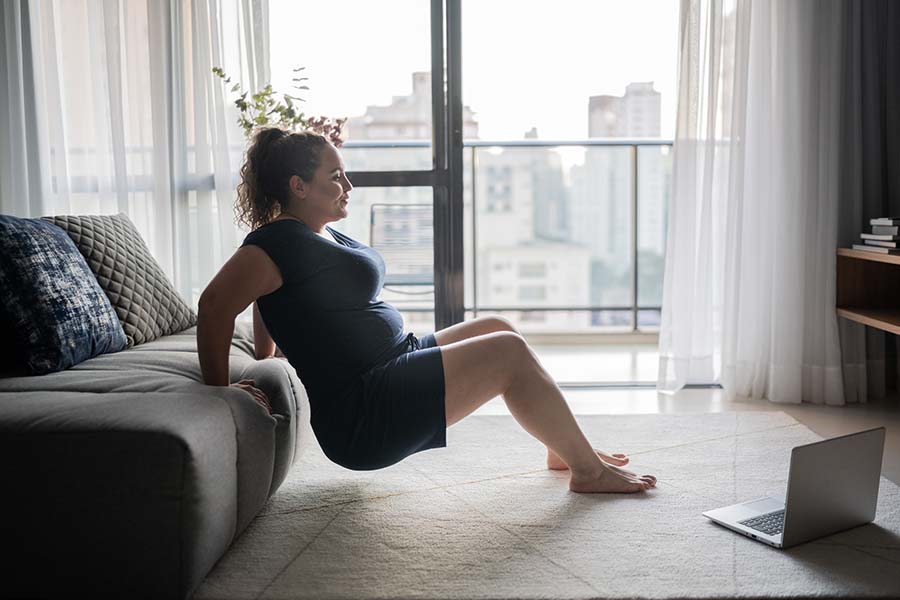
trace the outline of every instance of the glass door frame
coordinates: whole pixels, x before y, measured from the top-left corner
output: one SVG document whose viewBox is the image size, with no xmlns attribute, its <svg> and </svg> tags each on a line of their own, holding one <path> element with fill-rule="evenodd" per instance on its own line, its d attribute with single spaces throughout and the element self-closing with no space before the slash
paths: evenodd
<svg viewBox="0 0 900 600">
<path fill-rule="evenodd" d="M 463 321 L 465 313 L 464 301 L 463 172 L 463 143 L 461 49 L 461 0 L 430 0 L 432 113 L 432 169 L 428 171 L 415 170 L 397 171 L 350 171 L 348 176 L 355 187 L 431 187 L 433 191 L 434 245 L 434 318 L 436 331 Z"/>
</svg>

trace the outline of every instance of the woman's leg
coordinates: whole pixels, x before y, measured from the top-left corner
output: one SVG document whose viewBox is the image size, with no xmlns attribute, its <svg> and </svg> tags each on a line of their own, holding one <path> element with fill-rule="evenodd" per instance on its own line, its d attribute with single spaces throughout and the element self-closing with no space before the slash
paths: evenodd
<svg viewBox="0 0 900 600">
<path fill-rule="evenodd" d="M 501 331 L 507 331 L 519 333 L 510 321 L 502 317 L 488 316 L 484 317 L 480 317 L 452 325 L 433 334 L 438 345 L 441 346 L 486 334 Z"/>
<path fill-rule="evenodd" d="M 445 380 L 445 405 L 447 426 L 454 424 L 494 397 L 502 395 L 514 418 L 531 434 L 555 452 L 571 469 L 570 490 L 587 492 L 634 492 L 644 490 L 655 485 L 655 477 L 648 475 L 640 476 L 615 466 L 606 464 L 596 453 L 582 432 L 556 384 L 541 366 L 537 358 L 520 335 L 503 331 L 479 336 L 441 346 Z"/>
<path fill-rule="evenodd" d="M 449 344 L 500 331 L 509 331 L 521 335 L 514 325 L 506 318 L 495 316 L 486 316 L 455 324 L 434 333 L 434 336 L 438 346 L 444 346 Z M 617 466 L 623 466 L 629 462 L 628 456 L 620 453 L 611 454 L 595 448 L 595 451 L 601 459 L 610 464 Z M 547 451 L 547 467 L 556 470 L 564 470 L 568 468 L 567 464 L 548 446 Z"/>
</svg>

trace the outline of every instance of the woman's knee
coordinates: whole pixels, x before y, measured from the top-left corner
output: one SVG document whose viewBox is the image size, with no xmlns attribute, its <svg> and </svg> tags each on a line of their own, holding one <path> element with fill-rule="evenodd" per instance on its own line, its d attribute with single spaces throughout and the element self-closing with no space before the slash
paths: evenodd
<svg viewBox="0 0 900 600">
<path fill-rule="evenodd" d="M 494 334 L 497 338 L 500 346 L 499 353 L 507 358 L 509 364 L 507 371 L 513 376 L 532 359 L 536 357 L 522 335 L 517 332 L 505 331 L 501 331 Z"/>
<path fill-rule="evenodd" d="M 530 350 L 527 343 L 518 332 L 505 331 L 495 331 L 463 341 L 470 350 L 466 350 L 467 357 L 473 362 L 485 365 L 489 365 L 509 371 L 511 367 L 521 362 L 522 358 L 530 354 Z"/>
<path fill-rule="evenodd" d="M 478 407 L 492 398 L 503 394 L 529 363 L 527 343 L 518 333 L 501 331 L 465 340 L 442 347 L 442 356 L 445 379 L 445 401 L 448 426 L 469 414 Z"/>
<path fill-rule="evenodd" d="M 515 333 L 521 335 L 513 323 L 507 318 L 494 315 L 483 318 L 488 323 L 490 328 L 494 331 L 506 331 Z"/>
</svg>

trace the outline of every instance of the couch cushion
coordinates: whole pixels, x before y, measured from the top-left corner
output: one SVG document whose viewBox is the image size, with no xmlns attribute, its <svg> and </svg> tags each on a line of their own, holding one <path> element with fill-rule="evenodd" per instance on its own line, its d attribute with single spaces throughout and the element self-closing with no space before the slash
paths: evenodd
<svg viewBox="0 0 900 600">
<path fill-rule="evenodd" d="M 208 431 L 210 438 L 198 447 L 208 454 L 217 454 L 219 442 L 233 444 L 236 448 L 235 457 L 228 462 L 237 476 L 229 491 L 234 495 L 236 510 L 235 535 L 243 531 L 283 480 L 285 463 L 293 459 L 295 449 L 278 442 L 281 438 L 296 439 L 291 430 L 293 422 L 285 417 L 274 418 L 248 394 L 236 388 L 207 386 L 193 382 L 179 383 L 176 378 L 162 377 L 155 390 L 151 377 L 132 378 L 135 372 L 113 371 L 96 376 L 89 371 L 81 377 L 85 386 L 68 376 L 65 385 L 55 385 L 53 390 L 34 389 L 34 385 L 21 385 L 19 390 L 12 391 L 7 379 L 0 391 L 0 439 L 16 434 L 33 435 L 41 431 L 53 431 L 60 435 L 73 431 L 115 431 L 139 416 L 161 426 L 182 427 L 192 426 Z M 228 413 L 228 429 L 210 422 L 204 424 L 203 407 L 211 403 Z M 183 404 L 183 412 L 193 411 L 195 421 L 188 423 L 170 422 L 169 407 Z M 23 384 L 31 384 L 37 377 L 17 378 Z M 30 398 L 34 403 L 33 407 L 23 405 L 21 400 Z M 99 402 L 104 406 L 102 412 L 93 409 Z M 70 403 L 64 410 L 59 408 L 67 399 Z M 128 378 L 135 380 L 129 385 Z"/>
<path fill-rule="evenodd" d="M 0 498 L 0 509 L 6 517 L 4 539 L 16 552 L 5 561 L 1 597 L 183 598 L 188 597 L 237 535 L 243 495 L 254 494 L 253 515 L 258 511 L 268 486 L 271 442 L 260 436 L 253 443 L 264 448 L 255 469 L 263 472 L 259 482 L 247 482 L 243 491 L 238 471 L 240 434 L 235 428 L 232 406 L 221 398 L 204 394 L 90 394 L 71 392 L 0 394 L 0 454 L 18 458 L 4 463 L 4 488 Z"/>
<path fill-rule="evenodd" d="M 239 532 L 258 509 L 259 503 L 276 490 L 299 455 L 298 440 L 309 434 L 309 406 L 305 390 L 292 367 L 285 360 L 272 358 L 257 362 L 252 356 L 252 329 L 249 323 L 237 322 L 235 328 L 229 359 L 229 380 L 256 379 L 256 386 L 266 393 L 273 408 L 274 419 L 248 394 L 235 388 L 214 387 L 203 384 L 196 346 L 196 327 L 118 353 L 99 356 L 65 371 L 37 377 L 17 377 L 0 379 L 0 396 L 33 392 L 57 393 L 130 394 L 137 398 L 144 394 L 217 395 L 227 400 L 232 409 L 240 449 L 238 467 L 241 482 Z M 259 465 L 271 465 L 271 470 L 262 469 Z M 274 456 L 264 454 L 271 451 L 274 440 Z"/>
<path fill-rule="evenodd" d="M 40 219 L 22 219 L 0 214 L 0 317 L 5 323 L 0 329 L 14 339 L 2 342 L 14 351 L 12 370 L 37 375 L 63 370 L 99 354 L 121 351 L 126 345 L 125 335 L 114 310 L 78 250 L 63 230 Z"/>
<path fill-rule="evenodd" d="M 116 215 L 58 216 L 44 218 L 65 230 L 78 247 L 116 311 L 124 329 L 130 347 L 147 342 L 168 334 L 184 330 L 196 324 L 196 315 L 182 299 L 150 252 L 136 228 L 125 214 Z"/>
<path fill-rule="evenodd" d="M 217 388 L 203 384 L 199 358 L 196 348 L 196 327 L 114 354 L 107 354 L 90 359 L 66 371 L 39 376 L 6 377 L 0 380 L 0 392 L 59 391 L 74 392 L 113 393 L 117 392 L 210 393 Z M 284 363 L 279 371 L 281 380 L 271 389 L 263 389 L 270 397 L 273 412 L 291 416 L 297 408 L 297 401 L 289 384 L 283 380 L 297 377 L 288 363 L 279 358 L 256 361 L 248 352 L 249 324 L 236 323 L 229 355 L 229 377 L 232 382 L 247 377 L 248 372 L 261 369 L 260 365 L 268 363 Z M 239 395 L 256 405 L 249 393 L 243 392 Z M 266 411 L 259 406 L 262 415 Z"/>
</svg>

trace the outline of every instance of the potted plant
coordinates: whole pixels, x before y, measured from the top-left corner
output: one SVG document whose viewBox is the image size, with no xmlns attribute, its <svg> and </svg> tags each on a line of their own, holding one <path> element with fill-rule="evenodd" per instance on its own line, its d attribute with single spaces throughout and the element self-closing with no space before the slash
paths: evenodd
<svg viewBox="0 0 900 600">
<path fill-rule="evenodd" d="M 238 122 L 248 139 L 252 136 L 254 130 L 259 127 L 276 126 L 289 130 L 301 129 L 315 132 L 327 137 L 336 148 L 342 145 L 341 131 L 347 117 L 337 119 L 321 116 L 316 117 L 308 116 L 299 110 L 295 102 L 305 102 L 303 98 L 285 93 L 280 95 L 280 99 L 270 83 L 257 92 L 244 91 L 239 83 L 234 83 L 230 88 L 230 92 L 239 94 L 233 103 L 239 111 Z M 305 67 L 294 68 L 294 88 L 298 90 L 309 90 L 308 86 L 300 84 L 309 78 L 298 76 Z M 221 67 L 213 67 L 212 72 L 227 84 L 232 82 Z"/>
</svg>

